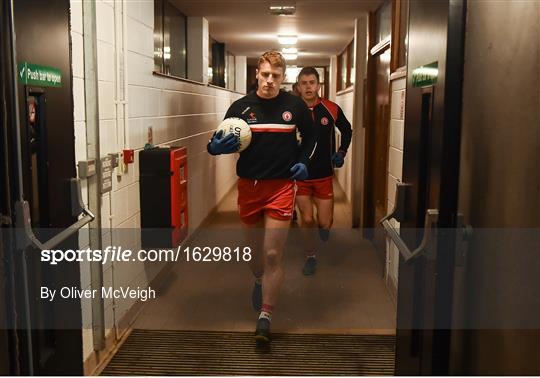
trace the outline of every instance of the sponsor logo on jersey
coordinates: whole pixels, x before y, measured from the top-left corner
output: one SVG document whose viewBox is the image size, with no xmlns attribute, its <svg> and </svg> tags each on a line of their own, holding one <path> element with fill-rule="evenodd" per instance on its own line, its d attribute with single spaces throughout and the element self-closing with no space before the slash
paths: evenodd
<svg viewBox="0 0 540 378">
<path fill-rule="evenodd" d="M 327 117 L 323 117 L 322 119 L 321 117 L 321 124 L 326 126 L 327 124 L 328 126 L 329 121 Z"/>
<path fill-rule="evenodd" d="M 290 111 L 286 111 L 284 112 L 283 112 L 282 116 L 283 120 L 287 122 L 291 121 L 292 117 L 292 115 Z"/>
</svg>

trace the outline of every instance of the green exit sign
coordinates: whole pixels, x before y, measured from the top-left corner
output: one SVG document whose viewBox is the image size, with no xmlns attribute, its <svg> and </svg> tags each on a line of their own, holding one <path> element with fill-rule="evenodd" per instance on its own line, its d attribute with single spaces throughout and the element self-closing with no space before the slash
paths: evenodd
<svg viewBox="0 0 540 378">
<path fill-rule="evenodd" d="M 419 67 L 413 70 L 412 75 L 412 81 L 413 87 L 421 87 L 434 85 L 437 81 L 438 75 L 438 62 L 434 62 L 429 64 Z"/>
<path fill-rule="evenodd" d="M 26 62 L 20 62 L 18 65 L 18 82 L 25 85 L 31 85 L 51 87 L 62 87 L 62 77 L 61 70 L 57 68 L 33 64 Z"/>
</svg>

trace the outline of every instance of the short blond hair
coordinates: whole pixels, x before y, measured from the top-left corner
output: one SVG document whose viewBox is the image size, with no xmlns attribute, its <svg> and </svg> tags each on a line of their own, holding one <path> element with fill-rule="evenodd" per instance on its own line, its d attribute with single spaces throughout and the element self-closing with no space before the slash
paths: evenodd
<svg viewBox="0 0 540 378">
<path fill-rule="evenodd" d="M 286 63 L 284 58 L 280 52 L 276 51 L 267 51 L 260 56 L 257 67 L 260 68 L 261 64 L 265 62 L 267 62 L 273 67 L 279 67 L 283 69 L 284 73 L 286 69 Z"/>
</svg>

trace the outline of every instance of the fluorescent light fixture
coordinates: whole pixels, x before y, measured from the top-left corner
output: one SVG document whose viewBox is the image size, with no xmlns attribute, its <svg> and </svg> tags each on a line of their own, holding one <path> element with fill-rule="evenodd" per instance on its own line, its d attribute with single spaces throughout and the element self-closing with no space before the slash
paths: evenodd
<svg viewBox="0 0 540 378">
<path fill-rule="evenodd" d="M 297 54 L 282 54 L 286 61 L 287 60 L 296 60 L 297 58 Z"/>
<path fill-rule="evenodd" d="M 285 45 L 294 45 L 297 43 L 298 37 L 295 35 L 278 35 L 278 40 L 280 44 Z"/>
<path fill-rule="evenodd" d="M 299 72 L 302 69 L 296 66 L 292 66 L 288 65 L 286 69 L 286 77 L 288 82 L 295 81 L 297 77 Z"/>
<path fill-rule="evenodd" d="M 291 47 L 289 48 L 284 48 L 282 49 L 282 53 L 287 54 L 294 54 L 298 53 L 298 49 L 295 47 Z"/>
<path fill-rule="evenodd" d="M 280 5 L 276 5 L 274 6 L 270 6 L 269 9 L 271 14 L 276 15 L 292 15 L 296 12 L 296 7 L 292 5 L 286 5 L 278 6 Z"/>
</svg>

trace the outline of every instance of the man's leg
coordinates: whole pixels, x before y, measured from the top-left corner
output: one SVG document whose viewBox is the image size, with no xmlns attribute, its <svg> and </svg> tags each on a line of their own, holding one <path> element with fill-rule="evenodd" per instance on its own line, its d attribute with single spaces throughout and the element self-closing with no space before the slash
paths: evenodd
<svg viewBox="0 0 540 378">
<path fill-rule="evenodd" d="M 263 248 L 264 252 L 264 270 L 262 283 L 263 295 L 263 302 L 256 329 L 255 338 L 258 343 L 268 343 L 270 340 L 270 325 L 272 312 L 278 298 L 279 292 L 283 282 L 283 272 L 282 261 L 283 251 L 291 221 L 289 220 L 278 220 L 265 214 L 265 229 L 264 244 Z"/>
<path fill-rule="evenodd" d="M 333 181 L 332 177 L 328 177 L 323 179 L 316 184 L 314 194 L 313 196 L 315 205 L 317 209 L 317 215 L 320 239 L 325 243 L 329 238 L 329 231 L 333 223 L 333 213 L 334 209 L 333 192 Z"/>
<path fill-rule="evenodd" d="M 255 280 L 252 292 L 252 306 L 255 311 L 260 311 L 262 304 L 262 278 L 264 270 L 264 264 L 263 255 L 264 257 L 263 247 L 264 219 L 261 217 L 260 221 L 253 223 L 246 223 L 242 222 L 245 242 L 247 247 L 251 248 L 251 259 L 248 264 L 253 274 Z"/>
<path fill-rule="evenodd" d="M 251 255 L 252 257 L 248 264 L 254 276 L 258 278 L 262 277 L 264 269 L 263 260 L 264 253 L 263 252 L 263 246 L 264 220 L 262 217 L 261 220 L 255 223 L 251 224 L 242 223 L 243 227 L 244 238 L 246 243 L 246 246 L 251 248 Z"/>
<path fill-rule="evenodd" d="M 253 273 L 255 280 L 252 293 L 252 307 L 259 312 L 262 305 L 262 275 L 264 270 L 263 261 L 263 257 L 262 238 L 264 230 L 264 211 L 261 204 L 257 200 L 260 196 L 258 184 L 256 180 L 244 179 L 240 178 L 237 183 L 238 187 L 238 203 L 240 215 L 243 227 L 243 232 L 246 246 L 251 248 L 251 258 L 248 264 Z"/>
<path fill-rule="evenodd" d="M 301 216 L 301 224 L 302 229 L 301 231 L 305 249 L 306 257 L 312 256 L 315 251 L 314 235 L 313 230 L 316 226 L 316 223 L 314 217 L 312 197 L 305 195 L 300 195 L 296 197 L 296 203 L 300 212 Z"/>
<path fill-rule="evenodd" d="M 314 197 L 314 202 L 317 210 L 318 228 L 323 232 L 328 233 L 333 223 L 334 202 L 333 198 L 327 199 L 323 199 Z"/>
<path fill-rule="evenodd" d="M 283 274 L 282 261 L 283 251 L 291 221 L 289 220 L 279 220 L 265 215 L 265 227 L 264 244 L 263 248 L 264 252 L 263 296 L 263 303 L 271 306 L 275 305 L 283 279 Z"/>
<path fill-rule="evenodd" d="M 297 202 L 301 215 L 302 220 L 301 225 L 301 231 L 304 248 L 306 259 L 302 271 L 304 275 L 309 276 L 314 274 L 316 270 L 316 246 L 318 238 L 315 231 L 316 226 L 316 222 L 314 218 L 312 196 L 310 195 L 297 196 Z"/>
</svg>

